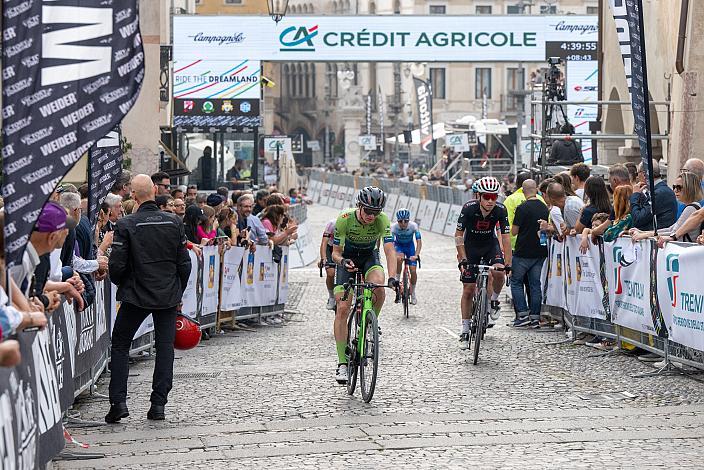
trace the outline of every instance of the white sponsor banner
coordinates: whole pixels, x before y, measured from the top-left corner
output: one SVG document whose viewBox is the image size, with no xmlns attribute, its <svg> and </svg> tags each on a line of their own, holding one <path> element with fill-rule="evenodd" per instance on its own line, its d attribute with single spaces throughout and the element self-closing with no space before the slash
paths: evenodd
<svg viewBox="0 0 704 470">
<path fill-rule="evenodd" d="M 330 196 L 328 201 L 327 204 L 328 206 L 335 207 L 337 206 L 338 202 L 337 196 L 340 188 L 340 186 L 336 184 L 333 184 L 330 191 Z"/>
<path fill-rule="evenodd" d="M 288 301 L 289 285 L 289 278 L 290 254 L 291 252 L 290 247 L 282 247 L 282 260 L 279 265 L 278 284 L 278 304 L 284 304 Z"/>
<path fill-rule="evenodd" d="M 411 220 L 418 222 L 418 221 L 419 216 L 418 209 L 420 205 L 420 198 L 410 197 L 408 203 L 406 207 L 410 212 L 411 214 Z"/>
<path fill-rule="evenodd" d="M 562 308 L 566 308 L 565 285 L 564 248 L 563 243 L 551 239 L 549 246 L 549 262 L 546 277 L 545 299 L 544 304 Z"/>
<path fill-rule="evenodd" d="M 410 197 L 403 194 L 399 196 L 398 201 L 396 206 L 396 210 L 392 215 L 392 220 L 395 221 L 396 219 L 396 213 L 398 210 L 405 209 L 403 208 L 408 209 L 408 208 Z"/>
<path fill-rule="evenodd" d="M 576 304 L 573 313 L 575 315 L 606 320 L 607 316 L 602 302 L 604 298 L 604 288 L 601 281 L 600 268 L 600 254 L 598 246 L 590 243 L 588 251 L 583 254 L 579 252 L 576 258 L 576 268 L 574 274 L 578 290 Z"/>
<path fill-rule="evenodd" d="M 255 256 L 255 287 L 258 295 L 257 296 L 260 306 L 269 305 L 273 305 L 276 303 L 277 295 L 278 265 L 273 262 L 271 249 L 264 247 L 258 247 Z"/>
<path fill-rule="evenodd" d="M 419 226 L 425 230 L 429 230 L 433 222 L 436 209 L 438 202 L 425 199 L 421 201 L 418 212 Z"/>
<path fill-rule="evenodd" d="M 264 139 L 264 145 L 265 157 L 270 164 L 277 160 L 277 148 L 278 150 L 278 158 L 281 162 L 285 159 L 294 160 L 292 149 L 292 140 L 288 137 L 268 137 Z"/>
<path fill-rule="evenodd" d="M 347 196 L 347 192 L 348 188 L 344 186 L 340 186 L 338 190 L 337 197 L 337 198 L 334 204 L 334 207 L 338 209 L 342 209 L 346 204 Z"/>
<path fill-rule="evenodd" d="M 296 247 L 299 251 L 304 265 L 307 265 L 317 260 L 319 256 L 319 243 L 316 244 L 314 237 L 307 223 L 304 223 L 298 226 L 298 238 L 296 241 Z"/>
<path fill-rule="evenodd" d="M 196 284 L 198 280 L 198 258 L 192 250 L 188 250 L 192 268 L 189 277 L 188 282 L 183 294 L 182 301 L 182 312 L 184 315 L 194 319 L 198 316 L 198 312 L 197 291 Z"/>
<path fill-rule="evenodd" d="M 321 194 L 319 203 L 323 205 L 328 205 L 328 203 L 332 186 L 332 184 L 330 183 L 323 183 L 322 186 Z"/>
<path fill-rule="evenodd" d="M 458 219 L 462 209 L 462 206 L 458 205 L 451 205 L 448 214 L 443 233 L 448 236 L 454 236 L 457 226 Z"/>
<path fill-rule="evenodd" d="M 353 188 L 355 187 L 351 187 L 348 195 L 348 202 L 347 200 L 348 207 L 353 208 L 351 207 L 356 207 L 356 203 L 357 191 Z"/>
<path fill-rule="evenodd" d="M 443 233 L 447 219 L 450 208 L 450 203 L 438 203 L 437 209 L 434 218 L 433 222 L 431 226 L 431 231 L 437 233 Z"/>
<path fill-rule="evenodd" d="M 565 86 L 567 99 L 571 101 L 596 101 L 598 97 L 598 61 L 582 61 L 568 60 L 566 64 L 566 81 Z M 575 128 L 575 134 L 591 134 L 589 123 L 597 119 L 598 105 L 567 105 L 567 118 Z M 585 162 L 590 165 L 592 161 L 592 148 L 593 140 L 581 140 L 581 147 Z"/>
<path fill-rule="evenodd" d="M 228 311 L 234 310 L 242 306 L 241 282 L 240 280 L 239 271 L 245 251 L 243 247 L 233 247 L 225 251 L 223 258 L 223 264 L 222 268 L 223 272 L 222 281 L 221 310 Z"/>
<path fill-rule="evenodd" d="M 232 62 L 232 57 L 253 57 L 265 61 L 380 61 L 387 62 L 458 61 L 525 62 L 546 60 L 546 43 L 567 41 L 592 42 L 597 41 L 597 17 L 575 15 L 565 16 L 551 15 L 537 16 L 513 15 L 469 16 L 423 15 L 394 16 L 285 16 L 277 25 L 268 16 L 173 16 L 174 59 L 180 61 L 215 60 Z"/>
<path fill-rule="evenodd" d="M 246 250 L 243 256 L 243 261 L 241 281 L 242 290 L 243 306 L 259 306 L 258 293 L 255 284 L 255 253 L 248 250 Z M 258 247 L 257 251 L 264 248 L 262 247 Z"/>
<path fill-rule="evenodd" d="M 619 238 L 615 242 L 605 244 L 606 269 L 609 288 L 613 323 L 645 333 L 655 333 L 651 314 L 650 295 L 650 272 L 651 268 L 650 251 L 650 240 L 633 243 L 630 238 Z"/>
<path fill-rule="evenodd" d="M 261 95 L 260 77 L 261 73 L 261 63 L 257 60 L 231 60 L 220 61 L 200 59 L 196 60 L 173 60 L 173 97 L 179 99 L 260 99 Z"/>
<path fill-rule="evenodd" d="M 368 151 L 375 150 L 377 146 L 376 137 L 375 135 L 363 135 L 359 137 L 359 144 L 363 149 Z"/>
<path fill-rule="evenodd" d="M 202 276 L 203 289 L 202 310 L 202 315 L 207 315 L 217 312 L 218 305 L 220 257 L 217 246 L 206 246 L 202 248 L 203 254 L 204 266 Z"/>
<path fill-rule="evenodd" d="M 563 262 L 565 271 L 564 275 L 566 291 L 566 300 L 567 310 L 570 312 L 575 312 L 577 303 L 578 287 L 576 280 L 577 261 L 579 253 L 579 244 L 580 240 L 576 237 L 567 237 L 562 245 L 564 245 Z"/>
<path fill-rule="evenodd" d="M 701 285 L 700 270 L 704 263 L 704 246 L 683 247 L 669 242 L 665 248 L 658 253 L 657 273 L 658 289 L 657 296 L 665 323 L 668 327 L 669 338 L 673 341 L 704 352 L 704 292 Z"/>
<path fill-rule="evenodd" d="M 354 199 L 355 191 L 353 187 L 348 187 L 347 190 L 343 203 L 343 209 L 346 208 L 350 208 L 355 206 Z"/>
<path fill-rule="evenodd" d="M 386 213 L 391 221 L 395 216 L 395 211 L 396 205 L 399 199 L 398 194 L 393 193 L 387 195 L 387 200 L 384 208 L 384 212 Z"/>
<path fill-rule="evenodd" d="M 452 147 L 453 151 L 458 152 L 466 152 L 470 151 L 470 146 L 468 136 L 469 135 L 461 133 L 462 134 L 451 134 L 446 136 L 447 145 Z"/>
</svg>

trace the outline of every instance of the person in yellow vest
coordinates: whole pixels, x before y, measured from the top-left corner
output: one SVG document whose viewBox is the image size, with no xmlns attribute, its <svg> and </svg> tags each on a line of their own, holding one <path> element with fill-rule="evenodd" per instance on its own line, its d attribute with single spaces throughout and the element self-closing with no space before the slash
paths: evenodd
<svg viewBox="0 0 704 470">
<path fill-rule="evenodd" d="M 522 184 L 527 180 L 532 178 L 532 173 L 528 170 L 524 170 L 519 172 L 516 178 L 516 184 L 517 190 L 505 199 L 503 203 L 507 210 L 508 214 L 509 227 L 513 224 L 514 219 L 517 207 L 527 199 L 523 193 Z M 517 236 L 511 235 L 511 246 L 514 250 L 516 244 Z M 540 194 L 538 194 L 537 198 L 544 203 L 546 203 Z"/>
</svg>

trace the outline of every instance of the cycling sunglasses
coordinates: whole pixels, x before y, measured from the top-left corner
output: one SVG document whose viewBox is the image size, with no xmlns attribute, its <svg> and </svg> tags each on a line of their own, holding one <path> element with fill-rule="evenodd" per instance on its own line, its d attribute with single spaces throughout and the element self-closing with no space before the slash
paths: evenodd
<svg viewBox="0 0 704 470">
<path fill-rule="evenodd" d="M 496 201 L 498 198 L 498 194 L 487 193 L 483 193 L 481 196 L 482 199 L 489 201 Z"/>
<path fill-rule="evenodd" d="M 381 210 L 375 210 L 362 207 L 362 211 L 366 214 L 370 216 L 376 217 L 377 216 L 381 213 Z"/>
<path fill-rule="evenodd" d="M 399 219 L 398 222 L 401 223 L 408 223 L 409 221 L 409 219 Z"/>
</svg>

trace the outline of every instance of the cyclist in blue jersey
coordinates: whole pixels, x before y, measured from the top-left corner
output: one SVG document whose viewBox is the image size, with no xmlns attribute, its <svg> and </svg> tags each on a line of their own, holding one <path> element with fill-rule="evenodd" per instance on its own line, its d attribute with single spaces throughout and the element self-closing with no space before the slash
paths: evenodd
<svg viewBox="0 0 704 470">
<path fill-rule="evenodd" d="M 394 240 L 394 246 L 398 255 L 397 268 L 397 272 L 401 273 L 402 265 L 404 258 L 410 258 L 408 263 L 410 272 L 411 293 L 410 303 L 414 305 L 417 303 L 416 295 L 417 269 L 418 260 L 422 246 L 421 234 L 418 225 L 414 222 L 410 221 L 411 215 L 409 209 L 399 209 L 396 214 L 397 222 L 392 225 L 391 230 Z M 395 303 L 400 302 L 400 293 L 397 291 Z"/>
</svg>

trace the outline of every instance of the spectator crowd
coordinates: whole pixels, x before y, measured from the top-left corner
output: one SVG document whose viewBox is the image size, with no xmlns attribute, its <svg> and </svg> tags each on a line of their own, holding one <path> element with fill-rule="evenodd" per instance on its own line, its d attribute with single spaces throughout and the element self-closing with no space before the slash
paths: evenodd
<svg viewBox="0 0 704 470">
<path fill-rule="evenodd" d="M 8 278 L 4 257 L 4 211 L 0 208 L 0 279 L 0 367 L 11 367 L 21 362 L 19 342 L 14 339 L 23 330 L 44 328 L 47 324 L 47 314 L 57 310 L 64 298 L 81 312 L 93 303 L 96 293 L 96 282 L 107 278 L 113 247 L 113 235 L 118 220 L 139 210 L 139 205 L 132 189 L 132 174 L 128 171 L 123 171 L 102 203 L 93 228 L 88 213 L 88 185 L 60 184 L 43 207 L 30 237 L 21 263 L 10 269 Z M 199 191 L 196 185 L 182 186 L 172 185 L 168 173 L 160 172 L 151 175 L 156 204 L 160 210 L 172 214 L 183 221 L 188 249 L 199 255 L 203 246 L 218 245 L 222 251 L 234 246 L 246 247 L 253 251 L 262 246 L 272 247 L 276 261 L 276 248 L 294 243 L 297 238 L 297 221 L 288 215 L 291 205 L 311 202 L 300 190 L 291 189 L 287 195 L 280 193 L 275 185 L 253 192 L 249 190 L 232 190 L 222 187 L 213 192 Z M 268 322 L 281 323 L 281 319 L 273 317 Z M 204 340 L 210 336 L 204 330 Z"/>
</svg>

